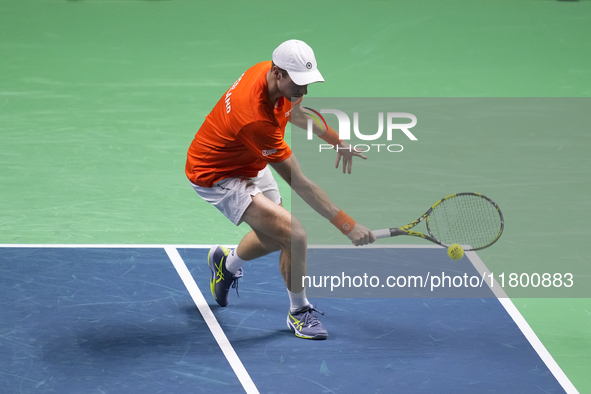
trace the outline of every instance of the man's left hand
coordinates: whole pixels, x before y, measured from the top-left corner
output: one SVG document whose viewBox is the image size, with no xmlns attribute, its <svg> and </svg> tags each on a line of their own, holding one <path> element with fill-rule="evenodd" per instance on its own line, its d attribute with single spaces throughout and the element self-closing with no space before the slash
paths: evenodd
<svg viewBox="0 0 591 394">
<path fill-rule="evenodd" d="M 343 141 L 341 141 L 338 146 L 336 159 L 335 164 L 335 168 L 338 168 L 342 156 L 343 161 L 343 165 L 342 167 L 343 173 L 351 174 L 353 161 L 353 157 L 359 157 L 365 160 L 368 158 L 364 154 L 356 150 L 347 143 Z"/>
</svg>

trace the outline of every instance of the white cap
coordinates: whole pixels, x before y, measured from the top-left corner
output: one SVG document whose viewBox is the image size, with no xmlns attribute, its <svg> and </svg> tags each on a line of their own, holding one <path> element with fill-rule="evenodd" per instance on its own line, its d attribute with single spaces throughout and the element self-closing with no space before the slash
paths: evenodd
<svg viewBox="0 0 591 394">
<path fill-rule="evenodd" d="M 284 42 L 275 49 L 273 53 L 273 63 L 280 68 L 286 70 L 294 83 L 301 86 L 310 84 L 316 82 L 325 82 L 317 67 L 317 63 L 312 48 L 302 41 L 298 40 L 289 40 Z"/>
</svg>

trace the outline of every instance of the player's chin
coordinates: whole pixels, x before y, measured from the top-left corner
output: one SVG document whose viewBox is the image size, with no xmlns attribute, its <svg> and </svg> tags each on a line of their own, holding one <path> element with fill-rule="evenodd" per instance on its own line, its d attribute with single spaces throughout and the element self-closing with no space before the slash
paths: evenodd
<svg viewBox="0 0 591 394">
<path fill-rule="evenodd" d="M 291 96 L 293 97 L 289 97 L 289 101 L 292 102 L 296 102 L 302 98 L 304 96 Z"/>
</svg>

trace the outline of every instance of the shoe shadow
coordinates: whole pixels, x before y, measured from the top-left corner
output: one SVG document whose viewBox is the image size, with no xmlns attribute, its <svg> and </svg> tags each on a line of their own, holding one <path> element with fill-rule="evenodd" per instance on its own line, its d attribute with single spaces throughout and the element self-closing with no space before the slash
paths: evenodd
<svg viewBox="0 0 591 394">
<path fill-rule="evenodd" d="M 234 305 L 230 307 L 221 307 L 218 305 L 209 305 L 226 336 L 235 348 L 240 348 L 255 347 L 263 343 L 267 343 L 275 339 L 281 339 L 294 336 L 289 328 L 280 326 L 276 315 L 276 311 L 265 311 L 245 305 L 244 306 Z M 180 310 L 189 316 L 191 322 L 201 327 L 204 321 L 200 311 L 196 306 L 188 306 Z"/>
</svg>

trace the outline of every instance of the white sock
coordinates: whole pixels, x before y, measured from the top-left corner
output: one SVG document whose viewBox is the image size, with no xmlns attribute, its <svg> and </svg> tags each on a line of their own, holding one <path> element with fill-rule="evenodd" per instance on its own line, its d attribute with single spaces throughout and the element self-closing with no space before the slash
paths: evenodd
<svg viewBox="0 0 591 394">
<path fill-rule="evenodd" d="M 245 265 L 246 261 L 241 259 L 236 252 L 236 249 L 232 249 L 234 250 L 231 250 L 227 257 L 226 262 L 226 268 L 230 273 L 235 274 L 241 267 Z"/>
<path fill-rule="evenodd" d="M 296 310 L 309 305 L 309 301 L 307 300 L 306 295 L 305 289 L 298 293 L 292 293 L 291 291 L 287 290 L 290 300 L 290 308 L 291 312 L 295 312 Z"/>
</svg>

